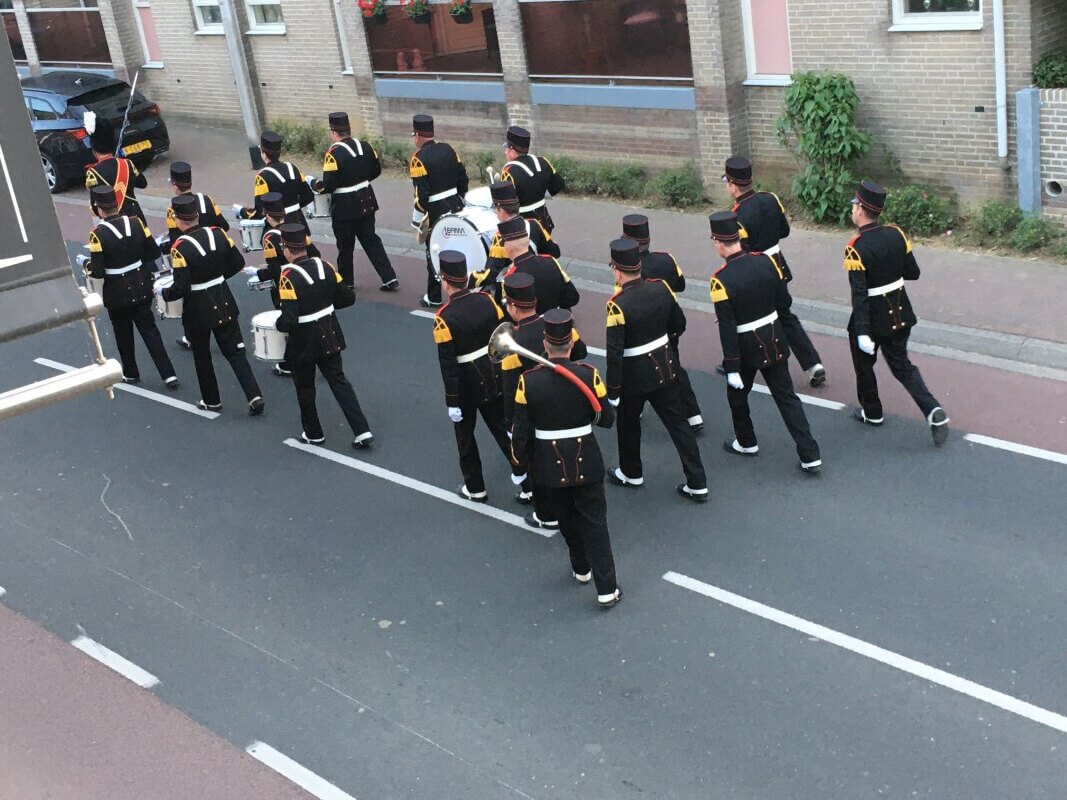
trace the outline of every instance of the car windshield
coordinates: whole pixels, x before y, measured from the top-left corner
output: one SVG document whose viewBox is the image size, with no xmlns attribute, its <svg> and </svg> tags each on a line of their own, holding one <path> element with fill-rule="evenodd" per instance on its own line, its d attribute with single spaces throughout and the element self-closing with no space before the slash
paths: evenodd
<svg viewBox="0 0 1067 800">
<path fill-rule="evenodd" d="M 90 110 L 97 114 L 106 118 L 121 118 L 125 111 L 130 95 L 130 87 L 122 83 L 114 83 L 68 99 L 68 106 Z M 148 104 L 147 98 L 135 91 L 131 109 L 136 109 Z"/>
</svg>

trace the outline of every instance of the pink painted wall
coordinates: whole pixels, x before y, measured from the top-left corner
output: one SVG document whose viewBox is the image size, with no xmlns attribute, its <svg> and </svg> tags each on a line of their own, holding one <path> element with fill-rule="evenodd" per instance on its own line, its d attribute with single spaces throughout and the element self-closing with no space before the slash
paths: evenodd
<svg viewBox="0 0 1067 800">
<path fill-rule="evenodd" d="M 786 75 L 791 73 L 791 62 L 787 4 L 788 0 L 749 0 L 750 4 L 757 73 L 761 75 Z"/>
</svg>

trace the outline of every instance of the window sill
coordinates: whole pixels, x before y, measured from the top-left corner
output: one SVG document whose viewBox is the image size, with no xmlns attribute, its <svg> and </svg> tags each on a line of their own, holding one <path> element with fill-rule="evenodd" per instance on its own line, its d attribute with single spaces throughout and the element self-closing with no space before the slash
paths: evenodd
<svg viewBox="0 0 1067 800">
<path fill-rule="evenodd" d="M 165 69 L 165 64 L 161 62 L 149 62 L 141 65 L 142 69 Z"/>
<path fill-rule="evenodd" d="M 748 86 L 779 87 L 789 87 L 792 83 L 790 75 L 755 75 L 743 81 L 743 85 Z"/>
<path fill-rule="evenodd" d="M 343 76 L 350 76 L 354 75 L 354 71 L 352 68 L 348 68 L 339 73 Z"/>
<path fill-rule="evenodd" d="M 224 36 L 225 34 L 224 30 L 220 27 L 216 29 L 210 28 L 201 29 L 194 32 L 194 36 Z"/>
<path fill-rule="evenodd" d="M 946 19 L 930 19 L 906 18 L 894 22 L 889 28 L 888 32 L 930 32 L 953 31 L 977 31 L 983 29 L 983 22 L 980 15 L 975 15 L 964 18 Z M 935 14 L 915 16 L 937 16 Z"/>
<path fill-rule="evenodd" d="M 245 35 L 254 36 L 284 36 L 288 33 L 284 27 L 278 28 L 265 28 L 251 29 L 245 32 Z"/>
</svg>

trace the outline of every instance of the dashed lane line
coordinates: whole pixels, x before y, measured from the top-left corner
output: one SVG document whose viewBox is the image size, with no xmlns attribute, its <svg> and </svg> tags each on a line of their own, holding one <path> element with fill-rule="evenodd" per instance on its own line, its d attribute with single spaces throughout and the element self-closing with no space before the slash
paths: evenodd
<svg viewBox="0 0 1067 800">
<path fill-rule="evenodd" d="M 413 490 L 523 530 L 550 539 L 556 531 L 531 528 L 526 524 L 521 516 L 501 510 L 486 504 L 472 502 L 461 498 L 453 492 L 351 457 L 340 454 L 318 445 L 309 445 L 292 438 L 283 441 L 287 446 Z"/>
<path fill-rule="evenodd" d="M 684 575 L 672 571 L 664 574 L 663 579 L 677 586 L 831 644 L 1001 709 L 1015 715 L 1067 734 L 1067 717 L 997 691 L 886 649 Z"/>
<path fill-rule="evenodd" d="M 80 635 L 72 642 L 73 646 L 92 658 L 125 677 L 143 688 L 148 689 L 160 683 L 158 678 L 100 643 L 84 635 Z"/>
<path fill-rule="evenodd" d="M 135 386 L 119 383 L 114 385 L 115 389 L 152 400 L 159 403 L 208 419 L 214 419 L 218 417 L 219 413 L 200 409 L 189 403 Z M 36 358 L 33 363 L 62 372 L 71 372 L 77 368 L 46 358 Z"/>
<path fill-rule="evenodd" d="M 5 596 L 7 592 L 5 588 L 1 586 L 0 587 L 0 599 L 1 599 Z"/>
<path fill-rule="evenodd" d="M 978 434 L 969 433 L 962 436 L 964 440 L 977 444 L 1053 462 L 1067 465 L 1067 455 L 1060 453 Z"/>
<path fill-rule="evenodd" d="M 255 741 L 246 748 L 246 752 L 262 763 L 290 781 L 321 800 L 357 800 L 353 796 L 348 794 L 269 745 L 260 741 Z"/>
</svg>

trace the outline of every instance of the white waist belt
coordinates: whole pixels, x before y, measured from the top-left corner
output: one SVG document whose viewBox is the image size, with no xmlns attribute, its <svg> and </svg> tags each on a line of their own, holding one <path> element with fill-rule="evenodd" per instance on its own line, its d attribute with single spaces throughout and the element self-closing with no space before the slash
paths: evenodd
<svg viewBox="0 0 1067 800">
<path fill-rule="evenodd" d="M 463 364 L 472 362 L 480 358 L 488 355 L 489 350 L 488 345 L 478 350 L 470 353 L 457 356 L 457 363 Z"/>
<path fill-rule="evenodd" d="M 535 429 L 535 438 L 539 440 L 552 440 L 577 438 L 583 436 L 592 434 L 592 425 L 586 425 L 584 426 L 570 429 L 550 430 Z"/>
<path fill-rule="evenodd" d="M 881 296 L 904 287 L 904 279 L 901 278 L 891 283 L 881 286 L 868 289 L 867 293 L 869 297 Z"/>
<path fill-rule="evenodd" d="M 141 260 L 120 268 L 109 269 L 105 269 L 105 274 L 109 276 L 114 276 L 124 274 L 140 268 L 143 265 Z"/>
<path fill-rule="evenodd" d="M 284 208 L 285 214 L 290 214 L 295 213 L 301 210 L 301 205 L 300 207 L 299 203 Z"/>
<path fill-rule="evenodd" d="M 334 190 L 333 194 L 345 194 L 361 190 L 370 186 L 370 181 L 364 181 L 355 185 L 351 186 L 342 187 Z"/>
<path fill-rule="evenodd" d="M 543 199 L 535 203 L 524 206 L 519 206 L 519 212 L 524 213 L 535 210 L 544 206 L 545 206 L 545 200 Z"/>
<path fill-rule="evenodd" d="M 300 324 L 313 322 L 334 313 L 335 309 L 333 304 L 310 314 L 299 316 L 297 320 Z"/>
<path fill-rule="evenodd" d="M 648 343 L 638 346 L 624 349 L 623 354 L 624 357 L 630 357 L 644 355 L 666 345 L 669 339 L 666 333 L 660 337 Z"/>
<path fill-rule="evenodd" d="M 223 276 L 219 276 L 204 283 L 197 283 L 191 284 L 190 289 L 193 291 L 200 291 L 208 289 L 208 288 L 222 284 L 225 280 Z"/>
<path fill-rule="evenodd" d="M 781 251 L 780 244 L 777 244 L 763 251 L 764 255 L 773 256 L 779 254 Z"/>
<path fill-rule="evenodd" d="M 775 311 L 764 317 L 751 322 L 738 325 L 736 329 L 737 333 L 751 332 L 770 324 L 778 320 L 778 313 Z"/>
<path fill-rule="evenodd" d="M 453 188 L 448 190 L 431 195 L 428 198 L 428 202 L 436 202 L 458 194 L 458 189 Z"/>
</svg>

